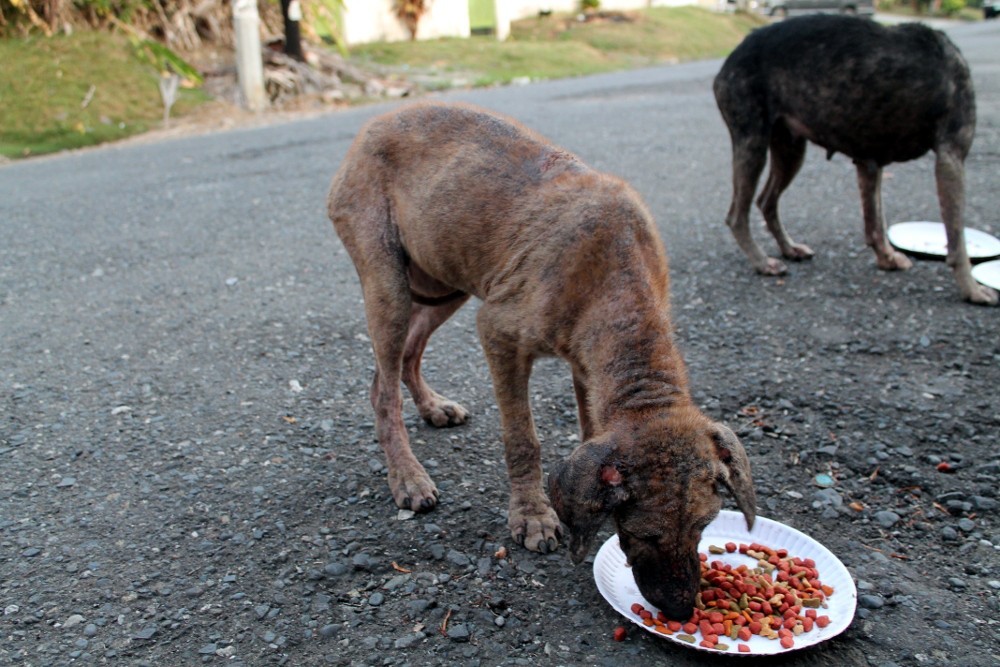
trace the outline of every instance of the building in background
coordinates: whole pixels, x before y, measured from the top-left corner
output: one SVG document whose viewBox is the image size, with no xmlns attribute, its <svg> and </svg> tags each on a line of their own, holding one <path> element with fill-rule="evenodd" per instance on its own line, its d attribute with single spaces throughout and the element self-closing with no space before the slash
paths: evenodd
<svg viewBox="0 0 1000 667">
<path fill-rule="evenodd" d="M 444 37 L 468 37 L 472 34 L 495 34 L 498 39 L 506 39 L 510 31 L 510 22 L 548 12 L 573 12 L 580 8 L 580 0 L 431 0 L 427 14 L 422 17 L 418 25 L 417 39 L 432 39 Z M 393 10 L 393 0 L 349 0 L 342 14 L 342 33 L 347 45 L 380 41 L 402 41 L 410 38 L 408 31 Z M 600 0 L 601 10 L 630 10 L 651 7 L 703 4 L 714 7 L 717 0 Z"/>
</svg>

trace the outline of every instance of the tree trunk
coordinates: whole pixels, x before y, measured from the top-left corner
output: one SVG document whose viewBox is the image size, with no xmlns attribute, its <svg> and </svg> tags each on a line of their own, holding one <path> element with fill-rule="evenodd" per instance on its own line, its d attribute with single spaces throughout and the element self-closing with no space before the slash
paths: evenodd
<svg viewBox="0 0 1000 667">
<path fill-rule="evenodd" d="M 300 62 L 304 61 L 304 55 L 302 50 L 300 26 L 299 23 L 302 17 L 300 0 L 281 0 L 282 13 L 284 21 L 284 30 L 285 38 L 284 53 L 290 57 Z"/>
</svg>

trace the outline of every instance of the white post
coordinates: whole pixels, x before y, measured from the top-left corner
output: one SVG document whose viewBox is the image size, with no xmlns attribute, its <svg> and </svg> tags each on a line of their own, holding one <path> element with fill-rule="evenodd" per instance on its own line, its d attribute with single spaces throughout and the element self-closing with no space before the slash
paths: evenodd
<svg viewBox="0 0 1000 667">
<path fill-rule="evenodd" d="M 263 62 L 260 37 L 260 20 L 256 0 L 233 0 L 233 17 L 236 51 L 236 58 L 238 78 L 245 105 L 250 111 L 262 111 L 265 105 Z"/>
<path fill-rule="evenodd" d="M 510 15 L 506 6 L 506 0 L 494 0 L 495 30 L 495 36 L 498 41 L 504 41 L 510 36 Z"/>
</svg>

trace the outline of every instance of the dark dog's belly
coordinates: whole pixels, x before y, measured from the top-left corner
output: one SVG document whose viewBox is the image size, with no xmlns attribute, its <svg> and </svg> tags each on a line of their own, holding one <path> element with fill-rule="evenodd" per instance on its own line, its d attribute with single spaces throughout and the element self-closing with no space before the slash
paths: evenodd
<svg viewBox="0 0 1000 667">
<path fill-rule="evenodd" d="M 784 122 L 794 136 L 801 137 L 825 149 L 829 157 L 838 152 L 856 161 L 873 161 L 882 166 L 896 162 L 903 162 L 919 158 L 933 148 L 933 132 L 931 128 L 916 128 L 886 124 L 872 123 L 869 130 L 865 131 L 849 123 L 835 121 L 852 120 L 841 117 L 831 118 L 832 122 L 824 122 L 813 117 L 811 122 L 794 113 L 789 113 L 779 117 L 775 122 Z"/>
</svg>

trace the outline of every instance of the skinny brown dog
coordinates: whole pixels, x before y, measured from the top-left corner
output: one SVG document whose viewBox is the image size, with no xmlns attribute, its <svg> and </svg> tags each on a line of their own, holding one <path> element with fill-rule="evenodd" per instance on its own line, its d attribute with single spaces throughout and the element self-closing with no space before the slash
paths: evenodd
<svg viewBox="0 0 1000 667">
<path fill-rule="evenodd" d="M 676 347 L 669 318 L 668 271 L 664 249 L 648 211 L 634 191 L 621 180 L 599 173 L 515 122 L 471 106 L 421 103 L 378 117 L 363 127 L 333 179 L 327 205 L 331 221 L 357 267 L 377 368 L 371 391 L 377 435 L 387 460 L 389 486 L 397 506 L 425 512 L 435 507 L 439 491 L 412 452 L 402 418 L 401 382 L 407 386 L 422 417 L 433 426 L 459 425 L 469 418 L 466 409 L 431 390 L 420 373 L 420 361 L 430 334 L 473 295 L 483 301 L 477 316 L 478 333 L 493 377 L 510 484 L 509 527 L 516 542 L 542 553 L 556 549 L 565 524 L 574 563 L 582 561 L 603 521 L 611 516 L 641 593 L 675 619 L 689 617 L 699 582 L 697 547 L 703 529 L 720 512 L 719 482 L 730 490 L 750 527 L 757 509 L 748 458 L 735 433 L 703 415 L 689 397 L 685 367 Z M 549 474 L 549 501 L 543 483 L 541 454 L 529 403 L 529 375 L 535 358 L 554 354 L 571 366 L 583 443 Z"/>
</svg>

